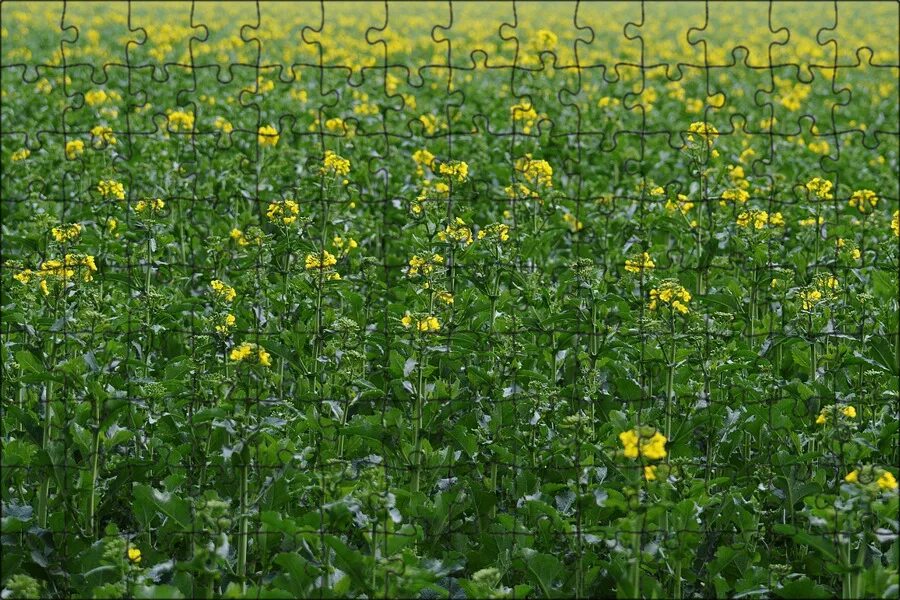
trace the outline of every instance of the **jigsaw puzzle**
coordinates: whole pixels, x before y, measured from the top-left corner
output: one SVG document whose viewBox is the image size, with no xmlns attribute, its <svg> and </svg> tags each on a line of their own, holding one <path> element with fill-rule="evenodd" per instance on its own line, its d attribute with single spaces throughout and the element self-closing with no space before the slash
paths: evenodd
<svg viewBox="0 0 900 600">
<path fill-rule="evenodd" d="M 475 598 L 896 597 L 899 591 L 898 484 L 900 403 L 898 17 L 897 2 L 2 2 L 2 416 L 2 598 Z"/>
</svg>

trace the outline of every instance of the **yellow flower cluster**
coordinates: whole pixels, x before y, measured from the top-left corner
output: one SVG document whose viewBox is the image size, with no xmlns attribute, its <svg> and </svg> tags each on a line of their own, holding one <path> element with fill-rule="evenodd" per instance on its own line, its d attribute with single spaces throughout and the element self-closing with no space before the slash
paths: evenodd
<svg viewBox="0 0 900 600">
<path fill-rule="evenodd" d="M 652 269 L 656 266 L 649 253 L 643 251 L 643 253 L 635 255 L 625 261 L 625 271 L 633 273 L 639 273 L 646 269 Z"/>
<path fill-rule="evenodd" d="M 825 425 L 829 418 L 839 409 L 839 413 L 844 417 L 851 419 L 855 419 L 857 416 L 857 412 L 854 406 L 850 405 L 840 406 L 835 405 L 822 408 L 815 422 L 818 425 Z"/>
<path fill-rule="evenodd" d="M 686 138 L 690 143 L 695 141 L 694 135 L 698 136 L 701 139 L 710 147 L 714 142 L 719 133 L 713 125 L 703 122 L 694 122 L 689 125 Z"/>
<path fill-rule="evenodd" d="M 266 214 L 269 221 L 275 223 L 281 223 L 285 225 L 289 225 L 295 222 L 299 214 L 299 206 L 297 202 L 293 200 L 288 199 L 284 200 L 271 202 L 268 206 Z"/>
<path fill-rule="evenodd" d="M 220 280 L 211 280 L 210 286 L 219 298 L 227 302 L 233 301 L 236 297 L 236 292 L 234 288 L 226 284 Z"/>
<path fill-rule="evenodd" d="M 860 469 L 855 469 L 846 475 L 844 479 L 845 482 L 860 485 L 864 485 L 860 480 L 860 475 L 863 475 L 863 479 L 866 483 L 870 483 L 874 479 L 878 489 L 884 491 L 891 491 L 898 488 L 898 483 L 896 477 L 889 471 L 881 469 L 875 469 L 871 467 L 862 467 L 862 473 Z M 877 479 L 874 478 L 877 473 L 878 475 Z"/>
<path fill-rule="evenodd" d="M 81 224 L 77 223 L 70 223 L 51 228 L 51 234 L 55 241 L 62 243 L 73 241 L 79 237 L 83 228 Z"/>
<path fill-rule="evenodd" d="M 815 177 L 805 184 L 805 188 L 819 200 L 833 200 L 833 185 L 831 181 L 823 179 L 819 177 Z"/>
<path fill-rule="evenodd" d="M 417 175 L 421 177 L 424 176 L 424 167 L 431 169 L 435 159 L 434 155 L 426 149 L 421 149 L 413 152 L 412 158 L 416 165 Z"/>
<path fill-rule="evenodd" d="M 849 206 L 857 209 L 859 212 L 864 214 L 872 211 L 877 206 L 878 198 L 876 194 L 872 190 L 864 189 L 862 190 L 858 190 L 853 192 L 849 200 Z"/>
<path fill-rule="evenodd" d="M 349 237 L 345 238 L 341 236 L 335 236 L 332 241 L 332 245 L 341 252 L 342 255 L 346 255 L 352 250 L 358 248 L 358 242 L 354 239 Z"/>
<path fill-rule="evenodd" d="M 515 164 L 515 168 L 527 183 L 534 186 L 552 187 L 552 181 L 553 169 L 547 161 L 540 159 L 532 159 L 532 154 L 526 154 L 525 156 L 518 159 Z"/>
<path fill-rule="evenodd" d="M 780 212 L 770 213 L 760 210 L 745 211 L 739 214 L 736 221 L 737 225 L 743 228 L 752 227 L 757 230 L 763 229 L 767 226 L 774 227 L 783 227 L 785 224 L 784 218 Z"/>
<path fill-rule="evenodd" d="M 254 360 L 260 365 L 266 367 L 271 366 L 271 355 L 263 348 L 254 343 L 244 342 L 239 345 L 234 347 L 231 351 L 229 355 L 230 360 L 237 362 L 249 362 Z"/>
<path fill-rule="evenodd" d="M 98 184 L 97 189 L 103 199 L 107 199 L 114 198 L 118 200 L 125 200 L 125 191 L 124 187 L 121 183 L 114 180 L 101 180 Z"/>
<path fill-rule="evenodd" d="M 264 238 L 264 236 L 258 227 L 251 227 L 246 233 L 239 229 L 234 228 L 230 231 L 229 236 L 238 246 L 247 246 L 253 243 L 257 245 L 262 245 Z"/>
<path fill-rule="evenodd" d="M 653 427 L 640 427 L 627 431 L 621 432 L 618 437 L 624 448 L 624 457 L 635 459 L 641 457 L 651 460 L 659 460 L 665 458 L 667 454 L 666 448 L 667 438 Z"/>
<path fill-rule="evenodd" d="M 672 281 L 664 281 L 656 288 L 650 290 L 650 301 L 648 308 L 652 311 L 657 309 L 660 304 L 667 305 L 680 314 L 687 314 L 689 311 L 688 304 L 692 298 L 691 294 L 682 286 L 676 282 Z"/>
<path fill-rule="evenodd" d="M 410 328 L 415 322 L 416 330 L 421 333 L 426 333 L 438 331 L 440 328 L 440 322 L 434 315 L 430 315 L 418 320 L 414 320 L 408 313 L 401 320 L 402 325 L 407 328 Z"/>
<path fill-rule="evenodd" d="M 575 217 L 575 215 L 569 212 L 565 212 L 563 216 L 563 220 L 568 226 L 570 230 L 574 233 L 579 231 L 583 229 L 583 223 Z"/>
<path fill-rule="evenodd" d="M 52 280 L 60 281 L 64 283 L 75 279 L 79 275 L 84 282 L 89 282 L 93 280 L 93 273 L 97 271 L 95 259 L 92 255 L 66 254 L 62 260 L 52 259 L 44 261 L 37 272 L 27 269 L 21 271 L 12 277 L 26 286 L 36 276 L 40 281 L 40 287 L 44 295 L 49 295 L 50 292 L 47 281 Z"/>
<path fill-rule="evenodd" d="M 514 122 L 521 122 L 523 125 L 522 132 L 525 134 L 529 134 L 536 121 L 539 117 L 538 113 L 534 110 L 533 106 L 525 102 L 514 105 L 510 109 L 511 115 Z"/>
<path fill-rule="evenodd" d="M 509 226 L 501 223 L 494 223 L 483 228 L 479 231 L 477 236 L 479 240 L 486 239 L 494 239 L 500 242 L 505 242 L 509 240 Z"/>
<path fill-rule="evenodd" d="M 750 184 L 746 178 L 743 166 L 739 165 L 731 165 L 727 167 L 728 169 L 728 176 L 734 186 L 740 189 L 745 189 L 749 188 Z"/>
<path fill-rule="evenodd" d="M 219 130 L 226 134 L 232 133 L 233 129 L 233 125 L 226 119 L 220 116 L 217 116 L 214 121 L 214 127 Z"/>
<path fill-rule="evenodd" d="M 810 310 L 828 295 L 831 295 L 839 289 L 839 282 L 833 275 L 824 274 L 816 277 L 812 285 L 800 291 L 798 295 L 801 301 L 802 308 L 805 310 Z"/>
<path fill-rule="evenodd" d="M 221 322 L 215 326 L 216 333 L 225 334 L 229 332 L 231 328 L 233 328 L 236 322 L 236 318 L 233 314 L 228 313 L 224 317 Z"/>
<path fill-rule="evenodd" d="M 738 188 L 733 188 L 724 191 L 721 195 L 719 204 L 723 207 L 727 205 L 727 201 L 744 204 L 750 198 L 750 194 L 744 189 Z"/>
<path fill-rule="evenodd" d="M 310 271 L 317 270 L 321 272 L 326 280 L 341 280 L 340 274 L 332 270 L 337 262 L 337 258 L 325 249 L 320 253 L 311 253 L 306 255 L 305 260 L 305 269 Z"/>
<path fill-rule="evenodd" d="M 142 556 L 141 550 L 133 546 L 128 548 L 127 553 L 127 557 L 130 562 L 137 564 L 141 562 Z"/>
<path fill-rule="evenodd" d="M 66 143 L 65 148 L 65 152 L 67 160 L 73 160 L 84 153 L 84 149 L 85 145 L 83 141 L 79 140 L 71 140 Z"/>
<path fill-rule="evenodd" d="M 349 174 L 351 165 L 350 166 L 350 161 L 331 151 L 326 151 L 323 162 L 321 173 L 332 174 L 339 176 L 345 176 Z"/>
<path fill-rule="evenodd" d="M 665 206 L 665 210 L 670 214 L 673 214 L 677 211 L 684 215 L 694 208 L 695 204 L 689 200 L 688 196 L 684 194 L 677 194 L 676 200 L 667 199 Z"/>
<path fill-rule="evenodd" d="M 409 259 L 409 266 L 407 270 L 407 277 L 414 277 L 420 275 L 428 275 L 433 272 L 435 265 L 443 264 L 444 258 L 438 254 L 433 254 L 430 259 L 421 257 L 415 255 Z"/>
<path fill-rule="evenodd" d="M 165 203 L 162 199 L 156 198 L 158 199 L 141 200 L 136 203 L 134 208 L 137 213 L 142 214 L 146 212 L 151 215 L 155 215 L 163 211 Z"/>
<path fill-rule="evenodd" d="M 896 237 L 900 237 L 900 210 L 894 212 L 891 223 L 891 228 L 895 236 Z"/>
<path fill-rule="evenodd" d="M 98 148 L 101 148 L 107 145 L 117 145 L 117 139 L 110 127 L 97 125 L 90 130 L 93 141 L 93 145 Z M 67 148 L 67 154 L 68 152 L 68 146 Z"/>
<path fill-rule="evenodd" d="M 257 138 L 259 147 L 272 146 L 277 145 L 280 137 L 276 128 L 270 125 L 264 125 L 259 128 Z"/>
<path fill-rule="evenodd" d="M 825 220 L 823 216 L 819 216 L 818 218 L 814 217 L 811 217 L 804 219 L 799 220 L 798 224 L 803 227 L 810 227 L 823 224 Z"/>
<path fill-rule="evenodd" d="M 11 157 L 11 161 L 16 162 L 22 161 L 26 159 L 30 156 L 31 152 L 28 148 L 22 148 L 12 153 Z"/>
<path fill-rule="evenodd" d="M 171 130 L 175 132 L 182 131 L 192 131 L 194 126 L 194 117 L 193 113 L 181 111 L 171 111 L 168 115 L 169 126 Z"/>
<path fill-rule="evenodd" d="M 438 232 L 437 236 L 439 241 L 444 242 L 456 242 L 468 245 L 473 242 L 473 238 L 471 230 L 460 217 L 456 217 L 454 225 L 447 225 L 443 231 Z"/>
<path fill-rule="evenodd" d="M 447 177 L 460 183 L 467 180 L 469 168 L 467 163 L 462 161 L 453 161 L 446 163 L 441 163 L 439 167 L 439 173 Z"/>
</svg>

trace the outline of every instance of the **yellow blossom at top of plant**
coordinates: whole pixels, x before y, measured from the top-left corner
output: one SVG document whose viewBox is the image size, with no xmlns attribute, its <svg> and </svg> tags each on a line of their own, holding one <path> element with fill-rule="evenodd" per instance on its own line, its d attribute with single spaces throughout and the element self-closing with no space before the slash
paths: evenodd
<svg viewBox="0 0 900 600">
<path fill-rule="evenodd" d="M 460 217 L 456 217 L 455 224 L 447 225 L 443 231 L 438 232 L 437 236 L 439 241 L 444 242 L 456 242 L 468 245 L 473 242 L 473 238 L 471 230 Z"/>
<path fill-rule="evenodd" d="M 438 254 L 433 254 L 430 259 L 415 255 L 409 259 L 409 266 L 407 270 L 407 277 L 414 277 L 420 274 L 424 275 L 428 275 L 433 272 L 435 265 L 443 264 L 444 258 Z"/>
<path fill-rule="evenodd" d="M 479 231 L 477 236 L 479 240 L 488 239 L 494 239 L 500 242 L 505 242 L 509 240 L 509 226 L 501 223 L 493 223 L 483 228 Z"/>
<path fill-rule="evenodd" d="M 877 205 L 878 199 L 877 195 L 872 190 L 865 189 L 859 190 L 853 192 L 848 202 L 850 207 L 856 208 L 863 214 L 871 212 Z"/>
<path fill-rule="evenodd" d="M 118 200 L 125 200 L 125 191 L 124 187 L 121 183 L 114 180 L 101 180 L 97 186 L 97 190 L 104 199 L 114 198 Z"/>
<path fill-rule="evenodd" d="M 417 331 L 421 333 L 426 333 L 438 331 L 440 328 L 440 321 L 433 315 L 426 316 L 421 319 L 415 320 L 407 313 L 401 320 L 402 325 L 407 328 L 412 327 L 414 323 Z"/>
<path fill-rule="evenodd" d="M 286 225 L 292 224 L 296 221 L 299 214 L 299 206 L 297 202 L 293 200 L 288 199 L 286 200 L 274 201 L 269 204 L 267 210 L 266 215 L 269 221 L 275 223 L 280 223 Z"/>
<path fill-rule="evenodd" d="M 461 183 L 467 180 L 468 176 L 469 168 L 467 163 L 462 161 L 452 161 L 445 163 L 441 163 L 439 167 L 439 173 L 451 179 Z"/>
<path fill-rule="evenodd" d="M 625 261 L 625 271 L 633 273 L 638 273 L 646 269 L 653 269 L 656 265 L 648 252 L 642 252 L 644 253 L 637 254 Z"/>
<path fill-rule="evenodd" d="M 535 33 L 534 42 L 534 49 L 541 51 L 552 50 L 557 47 L 558 37 L 554 32 L 546 29 L 540 29 Z"/>
<path fill-rule="evenodd" d="M 831 406 L 823 407 L 815 421 L 817 425 L 825 425 L 834 413 L 839 409 L 839 414 L 848 419 L 855 419 L 857 416 L 857 412 L 854 406 L 850 405 L 838 406 Z"/>
<path fill-rule="evenodd" d="M 221 334 L 225 334 L 233 328 L 236 322 L 236 317 L 232 314 L 225 314 L 225 316 L 219 324 L 215 325 L 215 331 Z"/>
<path fill-rule="evenodd" d="M 900 210 L 893 212 L 891 224 L 891 228 L 895 236 L 896 237 L 900 237 Z"/>
<path fill-rule="evenodd" d="M 114 134 L 112 129 L 109 127 L 99 125 L 94 127 L 90 130 L 93 140 L 94 146 L 100 148 L 106 145 L 117 145 L 117 139 Z"/>
<path fill-rule="evenodd" d="M 582 230 L 584 226 L 582 222 L 575 217 L 575 215 L 569 212 L 565 212 L 563 215 L 563 220 L 568 226 L 570 230 L 574 233 Z"/>
<path fill-rule="evenodd" d="M 135 564 L 140 563 L 142 558 L 141 550 L 133 546 L 128 548 L 127 553 L 127 557 L 129 561 Z"/>
<path fill-rule="evenodd" d="M 434 155 L 426 149 L 421 149 L 415 151 L 412 155 L 412 160 L 416 163 L 417 173 L 420 177 L 424 175 L 424 167 L 431 169 L 435 159 Z"/>
<path fill-rule="evenodd" d="M 239 345 L 234 347 L 231 351 L 229 355 L 230 360 L 237 362 L 250 362 L 254 361 L 260 365 L 266 367 L 271 366 L 271 355 L 263 348 L 254 343 L 244 342 Z"/>
<path fill-rule="evenodd" d="M 70 223 L 51 228 L 51 235 L 53 236 L 54 240 L 61 243 L 73 241 L 79 237 L 83 228 L 81 224 L 77 223 Z"/>
<path fill-rule="evenodd" d="M 844 478 L 844 482 L 855 484 L 862 487 L 866 487 L 871 490 L 890 491 L 894 490 L 898 488 L 898 483 L 896 477 L 888 470 L 870 466 L 866 466 L 852 470 Z"/>
<path fill-rule="evenodd" d="M 333 174 L 336 176 L 345 176 L 349 174 L 351 165 L 350 166 L 350 161 L 327 149 L 323 160 L 322 173 L 329 174 Z"/>
<path fill-rule="evenodd" d="M 884 471 L 881 475 L 876 482 L 879 488 L 883 490 L 893 490 L 898 488 L 898 483 L 895 477 L 892 473 L 888 471 Z"/>
<path fill-rule="evenodd" d="M 193 113 L 181 111 L 173 111 L 168 114 L 169 127 L 173 132 L 184 131 L 192 131 L 194 126 L 194 117 Z"/>
<path fill-rule="evenodd" d="M 66 142 L 65 149 L 66 158 L 69 160 L 74 160 L 84 152 L 84 142 L 81 140 L 71 140 Z"/>
<path fill-rule="evenodd" d="M 670 199 L 666 200 L 665 209 L 670 215 L 678 211 L 683 215 L 684 215 L 694 208 L 695 204 L 689 200 L 688 196 L 684 194 L 677 194 L 676 200 L 674 201 Z"/>
<path fill-rule="evenodd" d="M 524 102 L 511 106 L 510 111 L 511 115 L 514 122 L 522 122 L 523 126 L 522 130 L 524 134 L 529 134 L 535 122 L 540 117 L 534 109 L 532 105 Z"/>
<path fill-rule="evenodd" d="M 736 221 L 737 225 L 744 228 L 752 227 L 757 230 L 763 229 L 767 226 L 774 227 L 781 227 L 785 225 L 784 218 L 780 212 L 770 213 L 760 210 L 745 211 L 739 214 Z"/>
<path fill-rule="evenodd" d="M 805 184 L 805 188 L 819 200 L 829 200 L 833 199 L 832 188 L 833 190 L 833 185 L 831 181 L 823 179 L 819 177 L 815 177 Z"/>
<path fill-rule="evenodd" d="M 337 258 L 326 250 L 324 250 L 320 253 L 310 253 L 305 256 L 305 270 L 317 270 L 326 275 L 326 279 L 331 280 L 335 280 L 340 279 L 340 275 L 329 271 L 337 264 Z"/>
<path fill-rule="evenodd" d="M 17 162 L 22 161 L 26 159 L 30 156 L 31 152 L 28 148 L 22 148 L 12 153 L 11 158 L 10 156 L 12 162 Z"/>
<path fill-rule="evenodd" d="M 214 121 L 214 127 L 219 130 L 226 134 L 232 133 L 233 129 L 233 124 L 223 117 L 217 116 Z"/>
<path fill-rule="evenodd" d="M 698 136 L 701 140 L 705 141 L 708 145 L 712 145 L 719 134 L 718 130 L 711 124 L 704 122 L 692 122 L 688 128 L 688 133 L 686 137 L 689 142 L 694 142 L 695 140 L 694 135 Z"/>
<path fill-rule="evenodd" d="M 332 245 L 344 255 L 348 254 L 349 252 L 358 247 L 358 242 L 354 239 L 350 237 L 345 238 L 341 236 L 335 236 L 332 241 Z"/>
<path fill-rule="evenodd" d="M 211 287 L 218 297 L 227 302 L 233 301 L 236 297 L 236 292 L 234 288 L 226 284 L 220 280 L 217 279 L 210 282 Z"/>
<path fill-rule="evenodd" d="M 674 281 L 667 280 L 660 283 L 658 287 L 650 290 L 650 301 L 648 308 L 652 311 L 657 309 L 661 304 L 669 306 L 674 310 L 682 314 L 687 314 L 689 311 L 688 304 L 692 298 L 690 292 L 678 283 Z"/>
<path fill-rule="evenodd" d="M 48 280 L 56 280 L 64 283 L 75 279 L 79 275 L 84 282 L 89 282 L 93 280 L 93 273 L 97 271 L 94 255 L 66 254 L 62 260 L 56 259 L 48 259 L 42 263 L 36 276 L 41 279 L 40 287 L 44 295 L 49 295 Z M 30 281 L 30 272 L 26 278 L 23 271 L 17 279 L 23 283 Z"/>
<path fill-rule="evenodd" d="M 624 448 L 624 455 L 628 458 L 634 458 L 643 457 L 652 460 L 659 460 L 666 457 L 667 454 L 665 446 L 668 440 L 664 435 L 655 429 L 650 427 L 641 427 L 619 433 L 618 437 Z"/>
<path fill-rule="evenodd" d="M 740 203 L 746 203 L 750 197 L 750 195 L 746 190 L 738 188 L 734 188 L 723 191 L 721 195 L 719 204 L 726 207 L 727 201 L 730 201 Z"/>
<path fill-rule="evenodd" d="M 134 208 L 136 213 L 142 214 L 146 213 L 151 215 L 155 215 L 163 211 L 165 203 L 162 199 L 156 198 L 158 199 L 140 200 L 136 203 Z"/>
<path fill-rule="evenodd" d="M 516 171 L 520 173 L 525 181 L 531 185 L 541 186 L 549 188 L 552 187 L 552 181 L 553 169 L 547 161 L 540 159 L 533 159 L 531 154 L 526 154 L 525 156 L 518 159 L 515 164 Z"/>
<path fill-rule="evenodd" d="M 277 130 L 272 125 L 265 125 L 258 128 L 258 145 L 262 147 L 269 146 L 276 146 L 280 137 Z"/>
</svg>

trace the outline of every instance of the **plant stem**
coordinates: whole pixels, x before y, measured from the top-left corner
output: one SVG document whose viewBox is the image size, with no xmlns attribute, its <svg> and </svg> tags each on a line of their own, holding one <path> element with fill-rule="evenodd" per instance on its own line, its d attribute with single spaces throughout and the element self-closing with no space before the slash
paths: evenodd
<svg viewBox="0 0 900 600">
<path fill-rule="evenodd" d="M 245 446 L 242 451 L 242 464 L 240 468 L 239 494 L 240 498 L 240 509 L 237 566 L 237 576 L 241 583 L 242 590 L 246 592 L 246 577 L 247 557 L 248 535 L 248 510 L 249 512 L 248 501 L 249 449 Z"/>
</svg>

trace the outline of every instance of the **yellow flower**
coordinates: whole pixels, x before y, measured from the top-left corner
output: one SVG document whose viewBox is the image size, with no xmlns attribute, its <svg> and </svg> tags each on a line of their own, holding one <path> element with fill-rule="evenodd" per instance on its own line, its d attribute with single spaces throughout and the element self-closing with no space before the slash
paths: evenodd
<svg viewBox="0 0 900 600">
<path fill-rule="evenodd" d="M 859 209 L 859 212 L 864 214 L 872 211 L 877 206 L 878 198 L 874 191 L 866 189 L 853 192 L 849 200 L 849 206 Z"/>
<path fill-rule="evenodd" d="M 845 476 L 844 481 L 850 483 L 858 483 L 859 470 L 855 469 L 849 473 Z"/>
<path fill-rule="evenodd" d="M 221 131 L 226 134 L 230 134 L 233 130 L 233 125 L 227 120 L 219 115 L 214 121 L 214 126 Z"/>
<path fill-rule="evenodd" d="M 454 303 L 454 298 L 452 294 L 448 291 L 441 291 L 436 294 L 436 299 L 444 303 L 449 305 Z"/>
<path fill-rule="evenodd" d="M 495 223 L 485 227 L 478 232 L 478 239 L 481 240 L 487 238 L 497 239 L 500 242 L 505 242 L 509 240 L 509 226 L 501 223 Z"/>
<path fill-rule="evenodd" d="M 648 306 L 649 310 L 653 311 L 660 307 L 660 303 L 668 305 L 674 310 L 683 315 L 689 312 L 688 303 L 693 299 L 689 291 L 675 281 L 662 281 L 658 288 L 650 289 L 650 302 Z"/>
<path fill-rule="evenodd" d="M 326 270 L 331 268 L 337 263 L 337 259 L 334 255 L 324 249 L 320 254 L 307 254 L 305 261 L 305 269 L 310 270 Z"/>
<path fill-rule="evenodd" d="M 417 166 L 417 173 L 420 177 L 424 175 L 424 171 L 423 166 L 426 166 L 431 169 L 435 159 L 434 155 L 426 149 L 421 149 L 416 151 L 412 154 L 412 158 Z"/>
<path fill-rule="evenodd" d="M 129 547 L 127 551 L 127 556 L 130 561 L 135 564 L 140 563 L 142 556 L 140 549 L 133 547 Z"/>
<path fill-rule="evenodd" d="M 408 328 L 411 327 L 412 323 L 412 318 L 409 314 L 405 314 L 401 319 L 401 323 L 404 327 Z"/>
<path fill-rule="evenodd" d="M 194 115 L 191 113 L 180 111 L 173 111 L 168 114 L 169 127 L 173 132 L 183 131 L 192 131 L 194 124 Z"/>
<path fill-rule="evenodd" d="M 825 180 L 819 177 L 815 177 L 807 182 L 805 186 L 807 190 L 820 200 L 829 200 L 833 199 L 832 188 L 833 190 L 833 185 L 831 181 Z"/>
<path fill-rule="evenodd" d="M 269 146 L 276 146 L 280 137 L 277 130 L 272 125 L 263 125 L 258 130 L 258 145 L 262 147 Z"/>
<path fill-rule="evenodd" d="M 24 285 L 27 285 L 31 280 L 34 273 L 31 269 L 24 269 L 12 277 Z"/>
<path fill-rule="evenodd" d="M 649 481 L 653 481 L 657 479 L 656 473 L 657 469 L 657 465 L 648 465 L 644 467 L 644 476 L 645 480 Z"/>
<path fill-rule="evenodd" d="M 436 265 L 443 264 L 443 256 L 434 253 L 430 259 L 420 257 L 417 255 L 412 256 L 408 262 L 407 277 L 414 277 L 420 274 L 424 275 L 428 275 L 432 273 Z"/>
<path fill-rule="evenodd" d="M 464 182 L 468 177 L 468 164 L 461 161 L 453 161 L 449 163 L 442 163 L 439 167 L 439 173 L 457 181 L 458 182 Z"/>
<path fill-rule="evenodd" d="M 694 203 L 689 201 L 689 197 L 684 194 L 677 194 L 677 201 L 667 200 L 665 207 L 665 209 L 670 215 L 679 210 L 682 215 L 686 214 L 694 207 Z"/>
<path fill-rule="evenodd" d="M 696 135 L 704 141 L 710 147 L 714 142 L 719 133 L 715 127 L 710 124 L 703 122 L 694 122 L 689 125 L 688 129 L 687 140 L 690 142 L 694 142 L 694 135 Z"/>
<path fill-rule="evenodd" d="M 826 414 L 823 410 L 818 416 L 816 420 L 816 424 L 819 425 L 823 425 L 825 424 L 827 420 Z"/>
<path fill-rule="evenodd" d="M 574 233 L 579 231 L 583 229 L 583 223 L 575 217 L 572 213 L 566 212 L 563 216 L 563 221 L 568 225 L 570 230 Z"/>
<path fill-rule="evenodd" d="M 658 431 L 652 428 L 642 427 L 640 431 L 637 428 L 619 433 L 619 439 L 624 447 L 624 455 L 628 458 L 637 458 L 641 456 L 651 460 L 657 460 L 667 457 L 665 446 L 667 442 L 667 438 Z"/>
<path fill-rule="evenodd" d="M 93 140 L 94 147 L 100 148 L 106 145 L 117 145 L 117 140 L 111 128 L 106 126 L 101 126 L 99 125 L 94 127 L 90 130 Z"/>
<path fill-rule="evenodd" d="M 26 159 L 30 156 L 31 152 L 28 148 L 22 148 L 12 153 L 11 158 L 12 162 L 18 162 Z"/>
<path fill-rule="evenodd" d="M 98 183 L 97 190 L 104 199 L 114 198 L 118 200 L 125 200 L 125 193 L 124 186 L 120 183 L 113 180 L 102 180 Z"/>
<path fill-rule="evenodd" d="M 236 292 L 234 288 L 226 284 L 220 280 L 212 280 L 209 284 L 218 297 L 227 302 L 233 301 L 236 297 Z"/>
<path fill-rule="evenodd" d="M 884 471 L 876 482 L 879 488 L 883 490 L 892 490 L 898 488 L 898 483 L 895 477 L 892 473 L 888 471 Z"/>
<path fill-rule="evenodd" d="M 349 174 L 351 165 L 350 166 L 350 161 L 331 151 L 326 151 L 321 172 L 327 174 L 333 174 L 337 176 L 345 176 Z"/>
<path fill-rule="evenodd" d="M 895 237 L 900 237 L 900 210 L 894 212 L 893 217 L 891 223 L 891 228 L 894 233 Z"/>
<path fill-rule="evenodd" d="M 110 98 L 104 90 L 90 90 L 84 94 L 84 100 L 89 106 L 93 106 L 104 103 Z"/>
<path fill-rule="evenodd" d="M 152 215 L 162 212 L 165 206 L 165 202 L 161 199 L 157 198 L 158 199 L 142 200 L 138 201 L 135 205 L 135 211 L 140 214 L 148 212 Z"/>
<path fill-rule="evenodd" d="M 296 201 L 288 199 L 269 203 L 266 215 L 270 222 L 280 222 L 285 225 L 289 225 L 295 222 L 299 214 L 299 206 Z"/>
<path fill-rule="evenodd" d="M 842 408 L 842 412 L 845 417 L 850 418 L 857 418 L 857 412 L 854 406 L 849 405 Z"/>
<path fill-rule="evenodd" d="M 535 122 L 540 117 L 534 109 L 532 105 L 522 102 L 511 107 L 510 110 L 512 118 L 514 122 L 522 122 L 523 126 L 522 130 L 524 134 L 529 134 Z"/>
<path fill-rule="evenodd" d="M 216 325 L 215 329 L 217 333 L 224 334 L 228 332 L 234 326 L 236 322 L 236 317 L 232 314 L 227 314 L 224 318 L 221 323 Z"/>
<path fill-rule="evenodd" d="M 76 239 L 80 236 L 82 229 L 82 225 L 78 223 L 71 223 L 52 228 L 51 233 L 54 239 L 58 242 L 62 243 L 72 241 Z"/>
<path fill-rule="evenodd" d="M 447 225 L 443 231 L 438 232 L 437 236 L 440 242 L 454 241 L 468 245 L 472 243 L 473 239 L 471 229 L 467 227 L 461 218 L 456 217 L 456 225 Z"/>
<path fill-rule="evenodd" d="M 79 156 L 84 153 L 84 142 L 80 140 L 71 140 L 66 143 L 65 148 L 65 153 L 68 160 L 73 160 Z"/>
<path fill-rule="evenodd" d="M 642 252 L 644 253 L 635 256 L 625 261 L 625 269 L 627 272 L 638 273 L 646 269 L 651 269 L 655 268 L 655 263 L 647 252 Z"/>
<path fill-rule="evenodd" d="M 271 355 L 263 348 L 254 343 L 244 342 L 239 345 L 233 347 L 229 355 L 230 360 L 236 362 L 249 361 L 252 357 L 260 365 L 266 367 L 271 366 Z"/>
<path fill-rule="evenodd" d="M 728 189 L 722 193 L 720 203 L 721 206 L 726 206 L 726 201 L 730 201 L 742 203 L 746 203 L 750 196 L 746 190 L 738 188 Z"/>
<path fill-rule="evenodd" d="M 549 30 L 541 29 L 536 32 L 535 37 L 535 49 L 540 51 L 547 50 L 552 50 L 557 46 L 558 40 L 556 34 Z"/>
<path fill-rule="evenodd" d="M 552 181 L 553 169 L 547 161 L 540 159 L 532 159 L 532 154 L 526 154 L 525 156 L 518 159 L 515 164 L 516 171 L 520 173 L 525 181 L 529 184 L 535 186 L 552 187 Z M 527 196 L 537 196 L 525 187 L 526 193 L 520 195 Z"/>
</svg>

